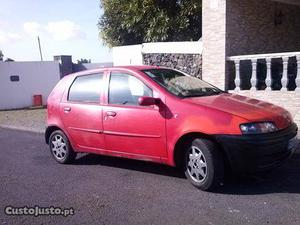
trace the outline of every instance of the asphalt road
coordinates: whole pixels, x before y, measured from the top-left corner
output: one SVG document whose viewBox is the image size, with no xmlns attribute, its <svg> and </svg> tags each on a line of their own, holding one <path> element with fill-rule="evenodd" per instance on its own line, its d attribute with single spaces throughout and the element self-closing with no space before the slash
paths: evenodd
<svg viewBox="0 0 300 225">
<path fill-rule="evenodd" d="M 74 165 L 60 165 L 53 160 L 47 146 L 44 142 L 43 135 L 19 131 L 0 129 L 0 202 L 1 206 L 0 219 L 0 224 L 104 224 L 121 225 L 130 224 L 185 224 L 260 224 L 300 224 L 300 151 L 285 165 L 279 169 L 270 173 L 231 179 L 227 183 L 218 193 L 210 193 L 199 191 L 188 183 L 181 173 L 170 167 L 150 163 L 92 155 L 80 155 Z M 75 215 L 66 217 L 60 216 L 8 216 L 4 214 L 4 209 L 8 205 L 18 207 L 38 205 L 44 207 L 55 206 L 65 208 L 74 208 Z"/>
</svg>

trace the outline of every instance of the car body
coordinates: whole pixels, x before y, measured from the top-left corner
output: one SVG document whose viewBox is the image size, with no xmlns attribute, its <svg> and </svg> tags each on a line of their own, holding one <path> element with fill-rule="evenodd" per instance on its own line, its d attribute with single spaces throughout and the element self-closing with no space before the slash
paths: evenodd
<svg viewBox="0 0 300 225">
<path fill-rule="evenodd" d="M 218 156 L 212 156 L 216 160 L 212 161 L 213 167 L 219 161 L 223 161 L 222 166 L 228 163 L 233 171 L 239 173 L 270 169 L 280 164 L 292 154 L 296 147 L 296 137 L 298 129 L 289 112 L 279 106 L 242 96 L 221 91 L 214 87 L 199 83 L 199 89 L 205 94 L 184 96 L 187 92 L 180 85 L 181 79 L 190 89 L 197 81 L 185 74 L 181 77 L 178 71 L 165 68 L 148 66 L 125 66 L 99 69 L 81 72 L 65 76 L 56 86 L 48 98 L 47 130 L 45 134 L 46 142 L 51 145 L 50 137 L 54 131 L 59 130 L 64 134 L 73 152 L 86 152 L 149 161 L 166 164 L 172 166 L 183 166 L 187 143 L 191 143 L 197 138 L 195 146 L 203 146 L 209 150 L 206 156 L 210 158 L 209 152 L 218 150 Z M 200 168 L 196 164 L 201 162 L 200 153 L 195 152 L 195 164 L 188 162 L 195 170 Z M 210 189 L 211 185 L 206 185 L 202 190 Z M 197 179 L 193 179 L 195 186 L 197 186 Z M 95 90 L 100 92 L 95 96 Z M 255 133 L 257 129 L 262 133 Z M 165 88 L 162 82 L 167 83 Z M 175 77 L 170 80 L 168 76 Z M 189 157 L 193 159 L 191 152 Z M 58 141 L 53 139 L 54 144 Z M 248 133 L 243 133 L 242 129 Z"/>
</svg>

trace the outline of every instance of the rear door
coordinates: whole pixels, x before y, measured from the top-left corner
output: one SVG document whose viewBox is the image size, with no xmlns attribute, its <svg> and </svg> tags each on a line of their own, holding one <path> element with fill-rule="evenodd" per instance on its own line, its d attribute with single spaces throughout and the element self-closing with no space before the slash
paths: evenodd
<svg viewBox="0 0 300 225">
<path fill-rule="evenodd" d="M 60 109 L 62 120 L 73 143 L 75 143 L 76 148 L 88 151 L 105 149 L 103 133 L 102 116 L 101 93 L 103 89 L 103 83 L 104 73 L 96 73 L 94 74 L 90 74 L 79 76 L 75 79 L 69 89 L 65 94 L 64 99 L 61 104 Z"/>
<path fill-rule="evenodd" d="M 107 150 L 115 152 L 122 153 L 128 157 L 133 157 L 141 158 L 150 160 L 159 161 L 162 157 L 166 157 L 166 141 L 165 118 L 165 110 L 156 106 L 140 106 L 137 99 L 141 96 L 153 96 L 154 91 L 141 80 L 128 72 L 124 72 L 112 71 L 110 75 L 107 103 L 103 109 L 103 125 Z"/>
</svg>

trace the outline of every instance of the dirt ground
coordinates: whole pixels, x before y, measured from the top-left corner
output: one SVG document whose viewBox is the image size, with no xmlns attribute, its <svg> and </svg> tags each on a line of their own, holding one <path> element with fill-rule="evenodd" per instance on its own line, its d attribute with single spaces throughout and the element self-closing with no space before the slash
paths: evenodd
<svg viewBox="0 0 300 225">
<path fill-rule="evenodd" d="M 30 131 L 34 132 L 43 133 L 45 129 L 46 123 L 46 109 L 25 109 L 21 110 L 0 111 L 0 127 L 16 129 Z"/>
</svg>

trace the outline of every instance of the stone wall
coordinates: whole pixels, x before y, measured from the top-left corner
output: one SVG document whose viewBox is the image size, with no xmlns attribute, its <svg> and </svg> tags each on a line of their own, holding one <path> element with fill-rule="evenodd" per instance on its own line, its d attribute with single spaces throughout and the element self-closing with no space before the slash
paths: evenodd
<svg viewBox="0 0 300 225">
<path fill-rule="evenodd" d="M 300 6 L 285 4 L 269 0 L 227 0 L 226 21 L 227 43 L 227 56 L 250 54 L 257 54 L 283 52 L 289 52 L 300 51 Z M 275 24 L 275 18 L 277 18 L 277 24 Z"/>
<path fill-rule="evenodd" d="M 286 109 L 292 114 L 295 121 L 298 125 L 299 129 L 300 127 L 300 92 L 298 91 L 230 91 L 230 93 L 233 93 L 246 96 L 248 97 L 266 101 L 280 106 Z"/>
<path fill-rule="evenodd" d="M 202 70 L 202 56 L 199 54 L 189 54 L 169 53 L 146 53 L 148 54 L 143 54 L 143 64 L 147 65 L 162 66 L 163 66 L 180 70 L 194 76 L 201 78 Z"/>
</svg>

